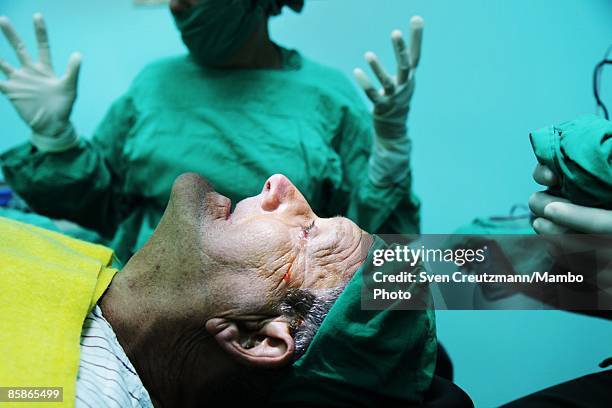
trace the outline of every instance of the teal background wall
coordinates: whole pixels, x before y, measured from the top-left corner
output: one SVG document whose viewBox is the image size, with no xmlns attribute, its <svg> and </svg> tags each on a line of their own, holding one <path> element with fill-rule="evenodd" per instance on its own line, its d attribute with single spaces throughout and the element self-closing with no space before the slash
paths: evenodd
<svg viewBox="0 0 612 408">
<path fill-rule="evenodd" d="M 592 69 L 612 42 L 612 2 L 605 0 L 309 0 L 301 16 L 288 12 L 272 21 L 272 35 L 279 43 L 297 48 L 308 56 L 336 67 L 350 75 L 355 66 L 366 67 L 362 54 L 369 49 L 377 52 L 389 70 L 395 69 L 389 34 L 396 27 L 406 32 L 410 16 L 419 13 L 426 21 L 422 60 L 417 75 L 417 87 L 409 122 L 414 145 L 415 189 L 423 200 L 423 232 L 448 233 L 479 215 L 505 214 L 514 203 L 524 202 L 537 187 L 530 177 L 535 163 L 527 137 L 530 130 L 596 111 L 591 88 Z M 439 335 L 454 359 L 458 384 L 466 389 L 479 407 L 493 406 L 526 393 L 597 370 L 598 362 L 612 354 L 612 323 L 562 312 L 439 312 Z M 90 135 L 112 101 L 122 93 L 142 66 L 155 58 L 181 53 L 184 49 L 166 8 L 134 8 L 129 0 L 0 0 L 0 13 L 10 17 L 30 48 L 35 51 L 30 15 L 39 10 L 46 16 L 56 70 L 63 70 L 70 52 L 77 50 L 83 54 L 83 65 L 73 121 L 81 134 Z M 0 98 L 0 151 L 26 139 L 28 132 L 5 99 Z M 612 67 L 603 74 L 603 96 L 612 110 Z M 0 39 L 0 57 L 16 64 L 13 53 L 4 39 Z"/>
</svg>

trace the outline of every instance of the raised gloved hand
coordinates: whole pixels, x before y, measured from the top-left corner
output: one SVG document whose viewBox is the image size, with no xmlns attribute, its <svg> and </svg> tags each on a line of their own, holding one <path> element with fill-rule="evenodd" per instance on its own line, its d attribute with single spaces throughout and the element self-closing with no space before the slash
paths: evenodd
<svg viewBox="0 0 612 408">
<path fill-rule="evenodd" d="M 375 89 L 365 72 L 357 67 L 354 71 L 355 78 L 368 97 L 374 104 L 373 114 L 375 134 L 374 144 L 369 164 L 369 175 L 372 182 L 376 185 L 383 186 L 399 182 L 409 175 L 410 145 L 406 125 L 410 102 L 415 87 L 414 74 L 419 61 L 424 23 L 422 17 L 415 16 L 411 18 L 410 37 L 410 51 L 408 51 L 402 34 L 399 30 L 394 30 L 391 35 L 397 63 L 397 73 L 395 77 L 389 76 L 382 67 L 376 55 L 370 51 L 365 54 L 366 59 L 382 86 L 381 90 Z"/>
<path fill-rule="evenodd" d="M 48 38 L 43 16 L 38 13 L 33 16 L 35 32 L 38 45 L 39 62 L 33 61 L 20 38 L 7 17 L 0 16 L 0 27 L 6 38 L 14 49 L 21 64 L 21 68 L 14 68 L 4 61 L 0 59 L 0 70 L 6 75 L 7 79 L 0 82 L 0 91 L 7 96 L 20 116 L 32 130 L 31 143 L 42 151 L 56 152 L 66 150 L 77 143 L 78 137 L 69 119 L 76 96 L 78 77 L 81 59 L 80 54 L 74 52 L 70 57 L 65 74 L 60 77 L 55 76 L 52 66 Z"/>
</svg>

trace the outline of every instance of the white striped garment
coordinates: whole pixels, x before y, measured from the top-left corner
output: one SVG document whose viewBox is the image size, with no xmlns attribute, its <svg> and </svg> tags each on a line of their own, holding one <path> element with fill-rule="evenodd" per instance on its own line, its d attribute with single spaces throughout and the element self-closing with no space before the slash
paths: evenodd
<svg viewBox="0 0 612 408">
<path fill-rule="evenodd" d="M 151 400 L 133 366 L 118 341 L 112 328 L 103 316 L 100 308 L 97 304 L 85 320 L 81 334 L 80 347 L 80 361 L 76 387 L 76 407 L 96 408 L 111 407 L 153 407 Z"/>
</svg>

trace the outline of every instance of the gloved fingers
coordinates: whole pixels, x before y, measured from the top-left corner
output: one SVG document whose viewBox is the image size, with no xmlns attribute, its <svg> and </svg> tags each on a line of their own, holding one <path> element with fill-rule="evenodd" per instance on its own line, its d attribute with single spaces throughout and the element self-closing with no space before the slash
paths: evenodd
<svg viewBox="0 0 612 408">
<path fill-rule="evenodd" d="M 534 180 L 539 184 L 550 187 L 557 185 L 558 181 L 556 176 L 546 165 L 538 164 L 534 170 L 533 175 Z"/>
<path fill-rule="evenodd" d="M 569 201 L 563 198 L 562 198 L 548 194 L 545 192 L 535 192 L 529 199 L 528 204 L 531 210 L 536 216 L 541 217 L 545 217 L 544 208 L 549 204 L 555 202 L 569 203 Z"/>
<path fill-rule="evenodd" d="M 373 86 L 370 80 L 367 75 L 363 70 L 359 68 L 355 68 L 353 72 L 356 80 L 359 85 L 364 91 L 369 99 L 375 104 L 379 103 L 381 99 L 381 96 Z"/>
<path fill-rule="evenodd" d="M 418 66 L 420 59 L 423 33 L 424 23 L 424 19 L 420 16 L 413 16 L 410 21 L 410 66 L 413 70 Z"/>
<path fill-rule="evenodd" d="M 80 53 L 76 52 L 71 54 L 67 66 L 66 72 L 63 79 L 65 81 L 66 85 L 69 89 L 76 89 L 80 70 L 81 62 L 81 57 Z"/>
<path fill-rule="evenodd" d="M 0 81 L 0 93 L 7 94 L 9 91 L 9 85 L 8 81 Z"/>
<path fill-rule="evenodd" d="M 25 47 L 25 45 L 17 33 L 14 29 L 9 19 L 4 16 L 0 16 L 0 28 L 7 40 L 11 45 L 15 51 L 17 56 L 19 60 L 22 65 L 26 66 L 31 64 L 31 59 Z"/>
<path fill-rule="evenodd" d="M 536 218 L 532 224 L 536 233 L 542 236 L 548 245 L 548 252 L 555 257 L 561 256 L 565 253 L 575 251 L 579 249 L 573 239 L 569 238 L 573 236 L 568 234 L 575 234 L 575 231 L 571 231 L 556 224 L 545 218 Z"/>
<path fill-rule="evenodd" d="M 612 211 L 596 208 L 587 207 L 565 202 L 554 202 L 546 205 L 544 209 L 544 216 L 556 224 L 582 233 L 595 234 L 612 234 Z"/>
<path fill-rule="evenodd" d="M 392 95 L 395 90 L 395 85 L 393 80 L 385 71 L 377 57 L 373 52 L 369 51 L 365 53 L 365 58 L 369 65 L 381 84 L 383 88 L 385 95 Z"/>
<path fill-rule="evenodd" d="M 49 43 L 47 31 L 44 19 L 42 13 L 34 13 L 33 18 L 35 33 L 38 47 L 38 51 L 39 59 L 40 63 L 52 69 L 52 64 L 51 59 Z"/>
<path fill-rule="evenodd" d="M 555 235 L 559 235 L 569 233 L 571 233 L 570 229 L 563 226 L 557 224 L 553 222 L 548 219 L 540 217 L 535 219 L 532 224 L 533 228 L 538 234 Z"/>
<path fill-rule="evenodd" d="M 398 30 L 394 30 L 391 35 L 393 47 L 397 64 L 397 81 L 398 85 L 402 85 L 407 81 L 410 71 L 410 56 L 409 56 L 405 41 L 404 41 L 402 32 Z"/>
<path fill-rule="evenodd" d="M 612 241 L 608 237 L 597 235 L 587 235 L 561 225 L 544 218 L 537 218 L 533 223 L 534 230 L 551 245 L 548 250 L 552 255 L 556 257 L 569 255 L 570 257 L 559 258 L 565 264 L 572 263 L 572 255 L 578 252 L 592 251 L 596 251 L 600 259 L 609 258 L 611 254 Z M 576 269 L 580 269 L 579 265 Z M 579 259 L 573 258 L 579 261 Z"/>
<path fill-rule="evenodd" d="M 4 60 L 0 60 L 0 71 L 1 71 L 8 77 L 10 77 L 14 72 L 15 71 L 13 67 L 5 61 Z"/>
</svg>

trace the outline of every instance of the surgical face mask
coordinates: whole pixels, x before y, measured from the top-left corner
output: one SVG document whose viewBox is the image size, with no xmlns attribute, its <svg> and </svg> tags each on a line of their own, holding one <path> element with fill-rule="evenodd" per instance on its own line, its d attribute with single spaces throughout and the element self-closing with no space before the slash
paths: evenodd
<svg viewBox="0 0 612 408">
<path fill-rule="evenodd" d="M 266 19 L 269 14 L 268 8 L 273 4 L 275 0 L 201 0 L 201 2 L 190 9 L 174 16 L 176 24 L 181 33 L 183 41 L 189 50 L 196 62 L 203 66 L 218 66 L 228 61 L 246 40 L 251 33 Z"/>
</svg>

